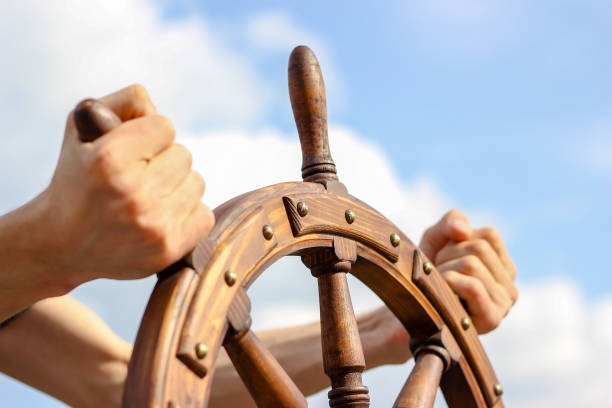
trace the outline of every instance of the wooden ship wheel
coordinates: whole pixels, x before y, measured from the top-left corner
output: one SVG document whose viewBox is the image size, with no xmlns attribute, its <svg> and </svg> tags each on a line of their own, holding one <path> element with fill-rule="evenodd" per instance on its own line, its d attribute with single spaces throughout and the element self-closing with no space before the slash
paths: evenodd
<svg viewBox="0 0 612 408">
<path fill-rule="evenodd" d="M 449 407 L 502 407 L 501 388 L 465 309 L 429 260 L 393 223 L 363 202 L 349 194 L 338 178 L 328 145 L 326 99 L 322 75 L 316 57 L 308 47 L 300 46 L 292 52 L 289 62 L 289 92 L 303 153 L 302 182 L 287 182 L 253 191 L 234 198 L 215 209 L 216 225 L 187 257 L 161 272 L 144 314 L 134 347 L 123 398 L 123 407 L 152 408 L 207 407 L 218 352 L 223 346 L 257 405 L 261 407 L 307 407 L 307 401 L 280 365 L 251 330 L 250 303 L 246 290 L 273 263 L 284 256 L 299 255 L 318 283 L 324 373 L 330 378 L 329 407 L 370 407 L 368 388 L 361 382 L 365 361 L 347 283 L 347 273 L 351 273 L 379 296 L 409 332 L 415 364 L 393 407 L 432 407 L 438 386 L 442 389 Z M 78 128 L 83 136 L 101 134 L 117 125 L 93 100 L 81 102 L 75 113 Z"/>
</svg>

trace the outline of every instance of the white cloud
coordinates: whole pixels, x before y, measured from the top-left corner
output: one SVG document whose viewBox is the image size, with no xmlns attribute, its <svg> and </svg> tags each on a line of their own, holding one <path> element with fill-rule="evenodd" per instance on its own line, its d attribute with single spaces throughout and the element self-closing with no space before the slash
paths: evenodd
<svg viewBox="0 0 612 408">
<path fill-rule="evenodd" d="M 504 399 L 507 406 L 527 408 L 562 407 L 602 407 L 609 403 L 609 385 L 612 381 L 612 355 L 608 352 L 612 340 L 612 295 L 596 300 L 587 300 L 577 287 L 576 283 L 568 280 L 551 280 L 538 283 L 520 284 L 521 296 L 516 306 L 498 329 L 481 338 L 495 370 L 505 390 Z M 254 322 L 259 322 L 261 329 L 313 321 L 319 317 L 316 298 L 311 295 L 311 300 L 305 296 L 289 304 L 289 308 L 285 309 L 286 302 L 271 303 L 259 310 L 255 303 Z M 373 406 L 391 406 L 414 364 L 410 361 L 403 365 L 380 367 L 365 374 L 364 383 L 370 387 Z M 313 406 L 325 406 L 326 396 L 324 391 L 309 399 Z M 288 275 L 285 269 L 272 271 L 264 278 L 277 280 Z M 358 287 L 357 296 L 352 292 L 358 310 L 364 292 Z M 310 284 L 306 284 L 305 292 L 317 288 Z M 437 406 L 446 406 L 440 397 Z M 298 275 L 293 271 L 289 271 L 292 279 Z M 306 282 L 300 278 L 301 285 Z"/>
<path fill-rule="evenodd" d="M 83 96 L 104 94 L 132 82 L 144 83 L 160 109 L 174 120 L 180 131 L 190 130 L 182 139 L 194 152 L 196 166 L 208 181 L 207 203 L 214 205 L 240 193 L 280 181 L 299 180 L 301 160 L 297 138 L 269 129 L 248 133 L 243 126 L 256 120 L 267 107 L 259 96 L 263 85 L 247 58 L 228 49 L 223 40 L 213 35 L 204 17 L 170 22 L 161 20 L 159 10 L 149 1 L 96 1 L 60 0 L 53 2 L 3 2 L 0 6 L 0 53 L 3 57 L 0 69 L 0 112 L 4 133 L 0 139 L 0 175 L 18 175 L 0 182 L 0 212 L 23 201 L 45 186 L 58 153 L 65 113 Z M 507 400 L 515 406 L 602 406 L 608 401 L 603 393 L 612 379 L 606 369 L 612 365 L 607 348 L 611 343 L 612 299 L 588 303 L 569 281 L 522 286 L 521 300 L 501 329 L 484 338 L 495 366 L 507 390 Z M 422 230 L 449 208 L 452 200 L 439 190 L 434 179 L 422 177 L 404 185 L 380 148 L 346 128 L 337 125 L 330 130 L 332 149 L 341 177 L 351 192 L 381 211 L 417 241 Z M 282 262 L 266 273 L 252 290 L 255 324 L 264 327 L 316 318 L 316 291 L 310 274 L 294 259 Z M 154 279 L 137 282 L 98 281 L 78 289 L 76 295 L 109 321 L 110 326 L 125 338 L 132 339 Z M 314 44 L 325 68 L 325 43 L 280 14 L 255 15 L 247 30 L 260 48 L 275 52 L 305 41 Z M 409 371 L 408 367 L 386 367 L 367 376 L 377 405 L 389 406 Z M 376 306 L 377 301 L 364 286 L 351 282 L 356 311 Z M 203 122 L 225 130 L 201 133 Z M 0 379 L 0 390 L 12 389 L 6 379 Z M 50 406 L 55 403 L 39 401 L 28 406 Z M 291 273 L 294 279 L 273 279 Z M 481 18 L 478 12 L 467 19 Z M 283 281 L 282 294 L 277 282 Z"/>
<path fill-rule="evenodd" d="M 550 280 L 521 286 L 521 297 L 509 316 L 500 328 L 482 339 L 506 391 L 505 397 L 509 406 L 524 407 L 602 407 L 609 403 L 608 389 L 612 379 L 612 356 L 609 352 L 609 346 L 612 342 L 612 299 L 611 295 L 595 300 L 588 300 L 573 281 L 565 280 Z"/>
<path fill-rule="evenodd" d="M 322 41 L 314 34 L 300 27 L 294 22 L 290 18 L 287 14 L 275 11 L 262 13 L 257 14 L 251 18 L 247 24 L 246 30 L 249 39 L 252 44 L 263 49 L 273 51 L 290 52 L 296 45 L 307 44 L 319 53 L 326 48 Z"/>
<path fill-rule="evenodd" d="M 0 195 L 7 198 L 0 205 L 0 210 L 7 210 L 28 198 L 47 183 L 58 153 L 66 114 L 84 96 L 100 96 L 135 82 L 146 85 L 160 111 L 172 118 L 178 128 L 248 124 L 266 110 L 259 81 L 246 58 L 229 50 L 221 39 L 214 36 L 203 18 L 192 18 L 175 22 L 162 21 L 159 10 L 150 2 L 144 0 L 122 1 L 95 1 L 61 0 L 50 2 L 25 0 L 18 2 L 2 2 L 0 9 L 0 54 L 2 58 L 0 81 L 0 119 L 3 125 L 3 134 L 0 140 L 0 171 L 4 174 L 20 173 L 20 182 L 2 183 Z"/>
</svg>

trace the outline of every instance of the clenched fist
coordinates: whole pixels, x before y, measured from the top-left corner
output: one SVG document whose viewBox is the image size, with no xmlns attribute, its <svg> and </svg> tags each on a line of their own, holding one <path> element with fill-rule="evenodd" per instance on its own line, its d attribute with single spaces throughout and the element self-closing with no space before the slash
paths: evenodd
<svg viewBox="0 0 612 408">
<path fill-rule="evenodd" d="M 47 192 L 47 198 L 51 216 L 49 227 L 54 234 L 55 266 L 58 273 L 67 273 L 75 284 L 97 278 L 131 279 L 144 277 L 160 270 L 181 258 L 210 230 L 214 222 L 212 212 L 200 201 L 206 188 L 202 175 L 191 169 L 192 156 L 184 146 L 174 143 L 175 133 L 172 123 L 166 118 L 158 114 L 143 87 L 135 85 L 99 99 L 118 115 L 123 124 L 94 141 L 86 143 L 80 142 L 71 113 L 68 119 L 63 146 L 57 168 Z"/>
<path fill-rule="evenodd" d="M 486 333 L 496 328 L 511 308 L 518 298 L 518 290 L 514 283 L 516 268 L 497 230 L 491 227 L 473 229 L 470 225 L 468 217 L 460 211 L 451 210 L 425 232 L 419 246 L 427 257 L 435 263 L 437 269 L 453 291 L 466 305 L 472 321 L 479 334 Z M 410 357 L 409 342 L 410 336 L 397 318 L 384 306 L 360 317 L 359 322 L 366 332 L 376 332 L 377 348 L 373 354 L 378 355 L 384 363 L 403 363 Z"/>
<path fill-rule="evenodd" d="M 40 195 L 22 207 L 0 218 L 0 262 L 3 266 L 0 276 L 0 321 L 41 298 L 63 294 L 81 283 L 98 278 L 135 279 L 150 275 L 177 261 L 196 245 L 197 241 L 207 234 L 214 224 L 214 215 L 201 201 L 205 188 L 203 177 L 192 169 L 192 157 L 184 146 L 174 143 L 175 131 L 170 121 L 157 113 L 147 93 L 142 86 L 134 85 L 99 99 L 122 120 L 122 124 L 93 142 L 80 142 L 71 112 L 68 118 L 60 158 L 50 184 Z"/>
</svg>

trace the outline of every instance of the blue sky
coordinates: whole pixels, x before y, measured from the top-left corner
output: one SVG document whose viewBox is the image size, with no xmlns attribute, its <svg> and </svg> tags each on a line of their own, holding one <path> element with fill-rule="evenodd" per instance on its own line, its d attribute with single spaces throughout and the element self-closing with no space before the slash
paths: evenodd
<svg viewBox="0 0 612 408">
<path fill-rule="evenodd" d="M 287 94 L 286 75 L 288 55 L 296 44 L 310 45 L 319 58 L 326 82 L 332 151 L 341 177 L 352 193 L 379 209 L 418 241 L 422 230 L 452 206 L 466 211 L 478 226 L 491 223 L 501 231 L 518 266 L 519 302 L 499 329 L 482 339 L 505 389 L 509 407 L 603 406 L 610 378 L 612 330 L 612 272 L 606 256 L 610 244 L 612 161 L 612 8 L 607 1 L 521 1 L 507 2 L 463 1 L 369 2 L 295 2 L 128 0 L 42 2 L 25 0 L 0 3 L 0 56 L 0 118 L 5 130 L 0 142 L 0 214 L 25 202 L 47 185 L 58 155 L 65 115 L 82 97 L 102 95 L 134 82 L 144 83 L 160 111 L 174 120 L 180 141 L 189 146 L 208 185 L 205 201 L 213 207 L 238 194 L 267 184 L 299 179 L 300 160 L 296 133 Z M 266 273 L 250 292 L 254 305 L 254 324 L 260 328 L 317 318 L 316 298 L 311 279 L 299 274 L 299 265 L 287 264 Z M 100 314 L 119 335 L 132 342 L 154 278 L 138 282 L 97 281 L 77 289 L 73 295 Z M 385 367 L 367 377 L 376 406 L 390 405 L 410 366 Z M 62 405 L 0 375 L 0 393 L 14 407 L 54 407 Z M 357 309 L 365 310 L 376 303 L 357 285 L 353 298 Z M 311 398 L 311 406 L 325 406 L 325 395 Z M 278 271 L 297 273 L 289 282 Z M 272 152 L 274 160 L 263 162 L 258 158 Z"/>
<path fill-rule="evenodd" d="M 476 1 L 464 2 L 379 2 L 375 8 L 368 2 L 270 2 L 263 9 L 260 2 L 239 1 L 235 2 L 185 3 L 165 8 L 168 19 L 180 19 L 200 13 L 213 20 L 212 29 L 232 33 L 225 38 L 229 46 L 251 55 L 259 72 L 269 81 L 284 80 L 288 50 L 280 48 L 273 54 L 259 52 L 248 38 L 236 32 L 235 27 L 248 22 L 254 14 L 281 15 L 299 24 L 323 45 L 339 81 L 328 93 L 330 121 L 346 124 L 383 148 L 402 180 L 424 175 L 433 177 L 459 208 L 496 213 L 507 225 L 509 246 L 518 263 L 521 279 L 536 279 L 549 275 L 574 275 L 588 294 L 597 296 L 612 290 L 610 266 L 594 261 L 607 252 L 612 224 L 611 165 L 612 113 L 612 50 L 610 46 L 612 9 L 606 1 L 518 2 L 502 5 Z M 259 120 L 291 132 L 294 126 L 286 104 L 271 107 Z"/>
</svg>

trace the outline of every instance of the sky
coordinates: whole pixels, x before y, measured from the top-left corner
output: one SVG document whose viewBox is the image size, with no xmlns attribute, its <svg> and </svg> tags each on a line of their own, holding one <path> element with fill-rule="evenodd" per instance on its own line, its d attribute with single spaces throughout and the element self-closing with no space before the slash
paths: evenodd
<svg viewBox="0 0 612 408">
<path fill-rule="evenodd" d="M 417 242 L 423 230 L 450 208 L 465 210 L 475 226 L 493 225 L 500 230 L 517 265 L 520 299 L 497 331 L 481 337 L 504 389 L 508 407 L 610 407 L 605 392 L 612 381 L 612 359 L 608 351 L 612 338 L 612 272 L 606 255 L 610 245 L 612 194 L 612 52 L 612 7 L 606 1 L 586 0 L 492 2 L 466 1 L 364 2 L 209 2 L 156 0 L 92 1 L 65 0 L 0 2 L 0 119 L 4 125 L 0 140 L 0 214 L 26 202 L 47 186 L 57 159 L 66 114 L 81 98 L 106 94 L 134 82 L 142 83 L 149 91 L 159 111 L 174 121 L 180 141 L 189 147 L 208 185 L 204 201 L 213 207 L 238 194 L 278 182 L 300 179 L 301 157 L 287 92 L 287 59 L 294 45 L 308 44 L 318 56 L 326 83 L 331 150 L 341 178 L 351 193 L 379 209 Z M 316 284 L 294 260 L 272 267 L 250 290 L 256 329 L 317 319 Z M 95 281 L 76 290 L 74 295 L 101 315 L 120 336 L 132 342 L 154 279 L 135 282 Z M 410 370 L 410 365 L 381 367 L 366 376 L 375 406 L 390 406 Z M 57 407 L 63 404 L 0 376 L 0 394 L 16 407 Z M 366 310 L 378 304 L 368 290 L 352 280 L 355 310 Z M 324 393 L 311 398 L 311 407 L 326 406 Z"/>
</svg>

